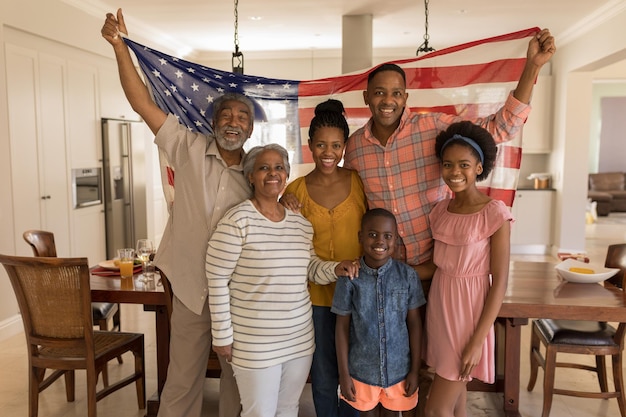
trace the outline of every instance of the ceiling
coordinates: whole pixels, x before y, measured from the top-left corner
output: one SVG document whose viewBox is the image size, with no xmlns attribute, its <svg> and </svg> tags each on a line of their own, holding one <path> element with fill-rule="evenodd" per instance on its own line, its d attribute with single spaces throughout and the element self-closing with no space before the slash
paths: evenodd
<svg viewBox="0 0 626 417">
<path fill-rule="evenodd" d="M 410 48 L 414 50 L 422 43 L 425 30 L 425 0 L 238 0 L 238 27 L 239 47 L 242 52 L 316 49 L 321 50 L 342 49 L 342 15 L 369 14 L 373 16 L 373 48 Z M 558 42 L 619 4 L 623 4 L 624 0 L 431 0 L 429 4 L 429 45 L 438 49 L 536 26 L 550 28 Z M 68 4 L 104 19 L 105 12 L 113 12 L 122 6 L 130 35 L 136 34 L 154 42 L 154 46 L 165 45 L 182 55 L 232 52 L 234 48 L 234 0 L 62 0 Z"/>
</svg>

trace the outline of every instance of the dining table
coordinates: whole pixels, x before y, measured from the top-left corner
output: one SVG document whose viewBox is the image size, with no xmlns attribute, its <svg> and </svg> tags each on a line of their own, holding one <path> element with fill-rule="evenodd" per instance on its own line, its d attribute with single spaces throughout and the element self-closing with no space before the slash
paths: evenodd
<svg viewBox="0 0 626 417">
<path fill-rule="evenodd" d="M 167 310 L 166 295 L 160 281 L 160 277 L 157 273 L 151 282 L 141 282 L 141 271 L 136 271 L 132 278 L 121 278 L 117 273 L 104 273 L 105 277 L 97 274 L 102 271 L 95 267 L 91 270 L 90 280 L 92 301 L 101 302 L 142 304 L 145 311 L 155 312 L 157 375 L 157 391 L 148 398 L 146 408 L 146 417 L 156 417 L 158 412 L 160 395 L 166 380 L 169 361 L 169 316 Z"/>
<path fill-rule="evenodd" d="M 495 384 L 488 385 L 474 379 L 467 388 L 473 390 L 503 392 L 504 398 L 503 404 L 504 414 L 508 417 L 519 417 L 520 377 L 521 333 L 522 326 L 527 325 L 530 319 L 537 318 L 604 321 L 611 322 L 626 322 L 626 299 L 624 291 L 608 282 L 600 283 L 574 283 L 565 281 L 557 274 L 555 262 L 538 262 L 516 261 L 510 263 L 509 276 L 506 294 L 498 316 L 497 325 L 504 329 L 504 343 L 496 343 L 496 361 L 504 363 L 501 370 L 497 368 Z"/>
<path fill-rule="evenodd" d="M 530 319 L 540 318 L 626 322 L 626 298 L 623 291 L 608 282 L 585 284 L 567 282 L 560 278 L 555 269 L 556 262 L 541 262 L 513 261 L 510 265 L 507 289 L 498 317 L 496 329 L 503 330 L 503 343 L 496 337 L 496 361 L 503 364 L 497 370 L 495 384 L 485 384 L 475 379 L 467 387 L 471 390 L 503 392 L 503 411 L 506 417 L 522 417 L 519 411 L 521 336 L 522 326 L 527 325 Z M 149 398 L 146 410 L 146 417 L 156 417 L 159 404 L 159 395 L 165 382 L 169 360 L 169 321 L 166 304 L 166 296 L 157 276 L 154 283 L 147 285 L 140 281 L 140 274 L 135 274 L 131 280 L 118 277 L 103 277 L 91 273 L 91 289 L 92 301 L 142 304 L 145 311 L 155 311 L 157 367 L 158 388 L 156 393 Z"/>
</svg>

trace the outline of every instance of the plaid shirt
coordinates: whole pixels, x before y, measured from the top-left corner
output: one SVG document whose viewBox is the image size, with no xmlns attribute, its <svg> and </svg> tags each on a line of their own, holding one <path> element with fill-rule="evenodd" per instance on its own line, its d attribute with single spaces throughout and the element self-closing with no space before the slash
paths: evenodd
<svg viewBox="0 0 626 417">
<path fill-rule="evenodd" d="M 394 214 L 397 220 L 399 236 L 403 239 L 396 257 L 411 265 L 418 265 L 432 258 L 432 235 L 429 227 L 428 216 L 434 204 L 452 194 L 441 178 L 440 163 L 435 153 L 435 139 L 437 134 L 445 129 L 451 124 L 465 119 L 461 117 L 440 113 L 412 113 L 409 109 L 405 108 L 398 127 L 388 140 L 385 147 L 372 135 L 372 119 L 363 127 L 352 134 L 348 141 L 344 159 L 344 166 L 356 170 L 363 181 L 369 208 L 385 208 Z M 487 129 L 494 137 L 497 143 L 507 141 L 519 132 L 530 111 L 530 106 L 520 102 L 510 94 L 503 107 L 491 116 L 470 120 Z"/>
</svg>

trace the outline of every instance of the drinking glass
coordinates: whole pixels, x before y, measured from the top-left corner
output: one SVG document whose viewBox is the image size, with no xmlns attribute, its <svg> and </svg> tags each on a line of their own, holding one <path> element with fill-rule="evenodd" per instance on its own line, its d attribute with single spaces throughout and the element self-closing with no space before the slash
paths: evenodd
<svg viewBox="0 0 626 417">
<path fill-rule="evenodd" d="M 134 250 L 131 248 L 125 248 L 123 249 L 118 249 L 119 264 L 120 270 L 120 276 L 123 278 L 132 278 L 133 274 L 134 258 Z"/>
<path fill-rule="evenodd" d="M 142 275 L 139 280 L 144 283 L 151 281 L 153 278 L 154 272 L 153 268 L 149 271 L 148 265 L 150 261 L 150 255 L 154 253 L 154 246 L 153 242 L 149 239 L 138 239 L 137 244 L 136 251 L 138 259 L 142 262 Z"/>
</svg>

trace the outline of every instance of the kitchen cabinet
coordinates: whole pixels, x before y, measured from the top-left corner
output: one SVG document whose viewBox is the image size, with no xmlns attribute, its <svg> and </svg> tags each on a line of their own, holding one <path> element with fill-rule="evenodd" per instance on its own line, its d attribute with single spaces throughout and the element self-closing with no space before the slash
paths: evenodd
<svg viewBox="0 0 626 417">
<path fill-rule="evenodd" d="M 126 98 L 121 85 L 117 65 L 114 60 L 98 68 L 100 111 L 101 118 L 124 119 L 134 121 L 139 121 L 140 117 L 132 108 Z"/>
<path fill-rule="evenodd" d="M 30 49 L 8 44 L 5 49 L 11 161 L 11 178 L 14 219 L 14 238 L 16 253 L 23 255 L 32 255 L 31 248 L 22 240 L 22 233 L 29 229 L 44 229 L 53 232 L 58 254 L 70 254 L 70 206 L 71 202 L 69 170 L 67 166 L 67 150 L 65 144 L 65 96 L 64 88 L 66 77 L 64 62 L 56 57 L 36 52 Z"/>
<path fill-rule="evenodd" d="M 72 169 L 102 168 L 102 142 L 101 119 L 107 117 L 130 120 L 139 120 L 139 116 L 130 107 L 121 88 L 115 60 L 15 29 L 6 26 L 3 31 L 8 117 L 8 136 L 2 148 L 8 150 L 6 179 L 11 215 L 1 216 L 2 230 L 9 232 L 16 254 L 29 256 L 33 253 L 22 238 L 22 233 L 29 229 L 43 229 L 54 233 L 57 252 L 60 256 L 88 257 L 91 264 L 106 259 L 106 249 L 103 204 L 74 210 L 72 187 Z M 154 137 L 147 128 L 142 137 L 150 148 L 145 155 L 153 181 L 148 184 L 153 197 L 147 201 L 149 217 L 153 207 L 159 207 L 159 221 L 149 225 L 149 238 L 158 237 L 167 218 L 165 203 L 155 205 L 162 196 L 157 152 L 152 143 Z"/>
<path fill-rule="evenodd" d="M 67 65 L 68 71 L 68 114 L 71 118 L 68 130 L 68 141 L 71 151 L 71 168 L 92 168 L 101 166 L 102 156 L 102 151 L 100 137 L 100 120 L 98 108 L 97 91 L 98 86 L 97 67 L 91 64 L 68 61 Z"/>
<path fill-rule="evenodd" d="M 551 138 L 553 114 L 552 103 L 552 77 L 547 75 L 540 75 L 534 87 L 531 102 L 532 109 L 523 129 L 522 153 L 549 153 L 551 150 Z"/>
<path fill-rule="evenodd" d="M 106 259 L 106 241 L 104 232 L 105 226 L 104 205 L 100 204 L 75 210 L 73 218 L 74 222 L 73 234 L 72 239 L 76 247 L 80 248 L 79 253 L 75 256 L 87 257 L 90 266 L 95 265 L 99 262 Z"/>
<path fill-rule="evenodd" d="M 64 46 L 24 34 L 8 36 L 16 40 L 5 44 L 9 124 L 9 140 L 11 152 L 11 182 L 13 210 L 13 237 L 17 255 L 32 255 L 31 251 L 22 239 L 22 233 L 29 229 L 43 229 L 54 233 L 58 256 L 88 256 L 91 263 L 105 259 L 104 213 L 102 204 L 82 210 L 73 208 L 71 168 L 101 168 L 102 161 L 97 64 L 88 53 L 82 59 L 70 59 L 74 54 Z"/>
<path fill-rule="evenodd" d="M 552 217 L 554 194 L 554 190 L 546 189 L 548 190 L 520 190 L 516 191 L 515 198 L 512 209 L 512 214 L 516 221 L 512 224 L 511 236 L 511 253 L 522 254 L 547 254 L 552 244 Z"/>
</svg>

